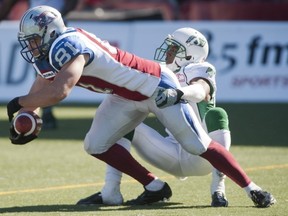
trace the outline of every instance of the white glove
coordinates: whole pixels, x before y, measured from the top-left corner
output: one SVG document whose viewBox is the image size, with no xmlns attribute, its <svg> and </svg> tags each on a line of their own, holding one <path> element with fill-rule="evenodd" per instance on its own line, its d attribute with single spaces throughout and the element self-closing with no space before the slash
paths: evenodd
<svg viewBox="0 0 288 216">
<path fill-rule="evenodd" d="M 177 89 L 163 89 L 165 88 L 158 90 L 158 94 L 155 100 L 157 107 L 162 108 L 160 109 L 179 103 L 179 100 L 180 102 L 182 95 L 183 97 L 183 93 L 181 90 Z"/>
</svg>

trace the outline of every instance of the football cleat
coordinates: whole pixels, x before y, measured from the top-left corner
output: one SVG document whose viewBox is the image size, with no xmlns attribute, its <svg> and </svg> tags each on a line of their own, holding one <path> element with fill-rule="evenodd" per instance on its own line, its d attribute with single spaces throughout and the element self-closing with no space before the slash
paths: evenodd
<svg viewBox="0 0 288 216">
<path fill-rule="evenodd" d="M 269 193 L 265 191 L 259 190 L 253 190 L 251 191 L 250 192 L 252 201 L 253 201 L 256 207 L 263 208 L 269 207 L 274 204 L 276 203 L 276 199 Z"/>
<path fill-rule="evenodd" d="M 214 207 L 227 207 L 228 205 L 228 201 L 225 196 L 224 193 L 217 191 L 212 195 L 212 199 L 211 206 Z"/>
<path fill-rule="evenodd" d="M 94 205 L 98 205 L 103 204 L 103 201 L 101 192 L 98 192 L 88 197 L 82 199 L 77 202 L 76 205 L 87 205 L 85 206 Z"/>
<path fill-rule="evenodd" d="M 165 183 L 162 189 L 157 191 L 150 191 L 144 188 L 145 189 L 144 192 L 135 199 L 130 200 L 125 203 L 127 205 L 142 205 L 149 204 L 157 202 L 162 201 L 164 202 L 170 200 L 168 199 L 172 196 L 172 192 L 170 186 L 166 183 Z"/>
</svg>

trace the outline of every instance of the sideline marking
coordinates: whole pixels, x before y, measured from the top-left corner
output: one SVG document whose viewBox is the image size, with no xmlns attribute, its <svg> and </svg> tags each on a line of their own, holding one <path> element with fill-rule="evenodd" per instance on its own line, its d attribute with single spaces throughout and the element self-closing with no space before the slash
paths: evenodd
<svg viewBox="0 0 288 216">
<path fill-rule="evenodd" d="M 287 168 L 288 168 L 288 164 L 280 164 L 278 165 L 272 165 L 260 167 L 253 167 L 244 169 L 244 170 L 249 172 L 250 171 L 266 170 L 276 169 Z"/>
<path fill-rule="evenodd" d="M 3 195 L 8 195 L 20 193 L 28 193 L 39 192 L 48 191 L 57 190 L 72 189 L 85 187 L 100 186 L 104 184 L 104 182 L 100 182 L 96 183 L 87 183 L 83 184 L 69 185 L 58 186 L 42 188 L 37 188 L 27 189 L 12 191 L 6 191 L 0 192 L 0 196 Z M 121 181 L 121 185 L 123 183 L 128 183 L 137 182 L 136 180 L 132 179 L 133 180 Z"/>
<path fill-rule="evenodd" d="M 28 193 L 39 192 L 57 190 L 72 189 L 86 187 L 96 186 L 100 186 L 104 184 L 104 182 L 100 182 L 96 183 L 89 183 L 73 185 L 67 185 L 50 187 L 42 188 L 27 189 L 12 191 L 6 191 L 1 192 L 0 190 L 0 196 L 3 195 L 11 195 L 21 193 Z M 288 168 L 288 164 L 280 164 L 278 165 L 273 165 L 258 167 L 244 168 L 244 170 L 248 172 L 253 171 L 266 170 L 277 169 Z M 131 180 L 129 180 L 121 181 L 121 184 L 126 183 L 137 183 L 137 181 L 133 179 Z M 164 176 L 160 178 L 162 179 L 166 179 L 175 178 L 174 176 Z"/>
</svg>

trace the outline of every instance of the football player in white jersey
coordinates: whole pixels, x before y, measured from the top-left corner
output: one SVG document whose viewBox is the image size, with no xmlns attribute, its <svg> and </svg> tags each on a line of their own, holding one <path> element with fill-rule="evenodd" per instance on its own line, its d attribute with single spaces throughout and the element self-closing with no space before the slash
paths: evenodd
<svg viewBox="0 0 288 216">
<path fill-rule="evenodd" d="M 36 6 L 43 5 L 47 5 L 53 7 L 62 13 L 62 17 L 65 16 L 77 6 L 78 0 L 29 0 L 28 3 L 29 8 L 32 8 Z M 44 108 L 43 108 L 41 117 L 43 121 L 42 130 L 45 129 L 56 129 L 57 127 L 57 120 L 53 112 L 53 107 L 49 106 Z M 19 3 L 19 0 L 4 0 L 0 6 L 1 13 L 0 16 L 0 21 L 7 18 L 8 14 L 11 13 L 12 8 L 18 3 Z"/>
<path fill-rule="evenodd" d="M 229 150 L 231 144 L 231 140 L 229 128 L 228 115 L 224 109 L 216 106 L 216 71 L 215 67 L 206 61 L 209 50 L 208 43 L 205 37 L 198 31 L 192 28 L 180 28 L 166 38 L 161 46 L 156 49 L 154 60 L 161 62 L 165 62 L 170 69 L 175 72 L 184 93 L 184 95 L 195 94 L 186 98 L 196 114 L 198 119 L 202 122 L 203 127 L 214 141 L 215 140 Z M 228 201 L 225 196 L 225 175 L 214 168 L 207 161 L 200 157 L 186 152 L 168 130 L 168 137 L 163 137 L 156 131 L 142 122 L 135 130 L 132 138 L 130 138 L 132 145 L 143 159 L 156 167 L 182 179 L 188 176 L 199 176 L 206 175 L 212 172 L 211 194 L 212 198 L 211 206 L 216 207 L 228 207 Z M 120 189 L 121 173 L 107 164 L 105 184 L 101 191 L 77 202 L 78 205 L 104 204 L 112 205 L 121 204 L 123 199 Z M 190 44 L 194 39 L 196 43 L 208 44 L 205 46 L 195 46 Z M 129 141 L 121 142 L 129 146 Z M 183 59 L 188 59 L 188 61 L 182 63 Z M 250 191 L 246 191 L 249 197 Z M 192 58 L 185 57 L 189 56 Z"/>
<path fill-rule="evenodd" d="M 39 6 L 30 9 L 24 14 L 20 22 L 18 39 L 22 47 L 21 54 L 26 61 L 33 64 L 39 74 L 32 85 L 28 94 L 16 97 L 7 104 L 7 112 L 10 122 L 18 111 L 30 110 L 37 111 L 39 107 L 44 107 L 56 104 L 68 96 L 74 87 L 78 86 L 97 92 L 106 93 L 107 95 L 99 107 L 84 141 L 84 148 L 88 154 L 131 176 L 144 186 L 144 192 L 130 204 L 146 204 L 168 199 L 172 196 L 172 192 L 168 184 L 156 177 L 138 163 L 126 149 L 119 144 L 124 136 L 130 132 L 146 118 L 149 113 L 154 113 L 159 120 L 179 142 L 183 148 L 191 154 L 198 155 L 207 160 L 216 168 L 225 174 L 241 187 L 250 191 L 253 200 L 261 207 L 268 207 L 276 201 L 271 194 L 262 190 L 253 183 L 229 151 L 208 136 L 198 120 L 190 105 L 181 102 L 181 99 L 190 99 L 194 94 L 184 96 L 182 89 L 174 73 L 163 65 L 137 56 L 112 46 L 106 41 L 101 40 L 93 34 L 82 29 L 65 26 L 60 13 L 56 9 L 46 6 Z M 13 144 L 25 144 L 38 137 L 34 135 L 17 134 L 11 125 L 10 134 L 10 139 Z"/>
</svg>

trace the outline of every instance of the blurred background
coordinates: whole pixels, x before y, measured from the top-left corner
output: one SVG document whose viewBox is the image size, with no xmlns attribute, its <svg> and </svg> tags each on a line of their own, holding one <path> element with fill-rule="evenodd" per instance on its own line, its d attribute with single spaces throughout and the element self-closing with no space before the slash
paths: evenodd
<svg viewBox="0 0 288 216">
<path fill-rule="evenodd" d="M 155 49 L 160 46 L 166 36 L 178 28 L 187 26 L 195 28 L 205 34 L 210 44 L 209 62 L 215 65 L 217 72 L 218 95 L 217 100 L 219 105 L 227 110 L 230 120 L 230 126 L 232 137 L 232 144 L 239 145 L 255 145 L 288 146 L 288 113 L 288 12 L 288 0 L 144 0 L 78 0 L 64 1 L 57 0 L 62 3 L 61 10 L 68 26 L 80 27 L 92 32 L 114 45 L 148 59 L 153 59 Z M 0 0 L 0 103 L 3 105 L 16 96 L 25 94 L 29 89 L 35 75 L 31 66 L 24 61 L 19 53 L 20 49 L 17 38 L 19 19 L 28 8 L 36 2 L 41 3 L 49 3 L 55 1 L 48 1 Z M 76 104 L 91 106 L 99 104 L 104 96 L 87 93 L 80 89 L 75 89 L 70 97 L 61 104 L 67 106 Z M 7 121 L 5 118 L 0 121 Z M 151 124 L 156 124 L 151 120 Z"/>
</svg>

